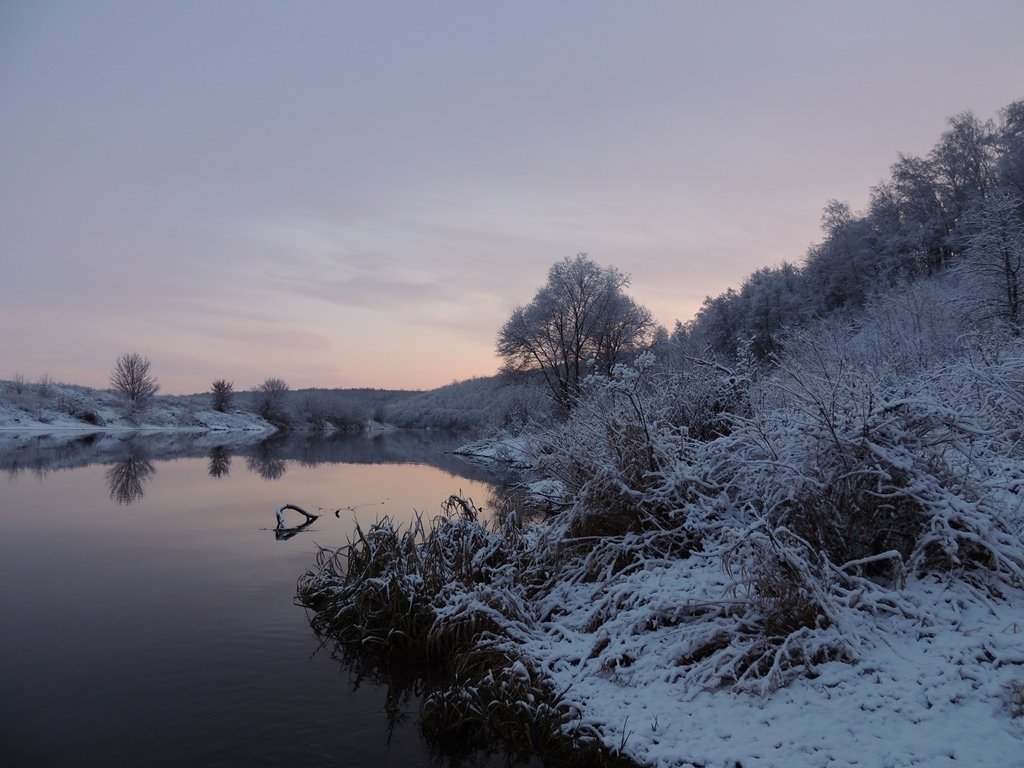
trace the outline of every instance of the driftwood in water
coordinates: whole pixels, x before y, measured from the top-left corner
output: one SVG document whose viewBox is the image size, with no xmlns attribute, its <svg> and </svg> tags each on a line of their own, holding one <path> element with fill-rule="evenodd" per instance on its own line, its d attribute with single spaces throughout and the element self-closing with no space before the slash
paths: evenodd
<svg viewBox="0 0 1024 768">
<path fill-rule="evenodd" d="M 287 528 L 284 518 L 284 512 L 289 509 L 296 511 L 305 516 L 306 520 L 303 526 L 307 525 L 318 519 L 319 515 L 313 514 L 306 511 L 297 505 L 289 504 L 285 504 L 277 510 L 277 529 L 279 530 Z"/>
</svg>

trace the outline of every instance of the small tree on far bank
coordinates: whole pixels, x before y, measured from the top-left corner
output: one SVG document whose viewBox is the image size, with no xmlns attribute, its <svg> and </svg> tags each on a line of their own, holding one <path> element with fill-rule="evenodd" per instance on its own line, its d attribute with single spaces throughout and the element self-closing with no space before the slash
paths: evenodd
<svg viewBox="0 0 1024 768">
<path fill-rule="evenodd" d="M 280 427 L 288 426 L 290 420 L 284 408 L 284 401 L 289 388 L 287 384 L 283 379 L 272 377 L 267 379 L 256 388 L 256 404 L 259 415 L 276 425 Z"/>
<path fill-rule="evenodd" d="M 147 358 L 138 353 L 125 353 L 119 357 L 110 376 L 110 384 L 114 390 L 129 400 L 133 406 L 139 406 L 159 391 L 159 383 L 156 377 L 150 374 L 151 361 Z"/>
<path fill-rule="evenodd" d="M 212 383 L 211 392 L 212 406 L 215 411 L 222 412 L 228 412 L 231 406 L 234 392 L 233 383 L 219 378 Z"/>
</svg>

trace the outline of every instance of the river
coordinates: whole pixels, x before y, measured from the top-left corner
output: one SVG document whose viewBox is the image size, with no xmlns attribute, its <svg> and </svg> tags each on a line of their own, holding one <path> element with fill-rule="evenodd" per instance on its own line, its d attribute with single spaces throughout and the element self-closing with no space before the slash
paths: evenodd
<svg viewBox="0 0 1024 768">
<path fill-rule="evenodd" d="M 343 546 L 357 518 L 365 525 L 386 514 L 407 522 L 417 510 L 433 515 L 447 496 L 460 491 L 486 507 L 496 492 L 487 475 L 449 453 L 459 437 L 427 433 L 397 433 L 384 436 L 228 442 L 225 437 L 166 435 L 41 437 L 6 434 L 0 442 L 0 617 L 0 763 L 12 766 L 203 766 L 268 765 L 336 766 L 503 765 L 503 755 L 475 755 L 460 760 L 426 742 L 419 732 L 417 696 L 399 696 L 340 662 L 311 632 L 304 610 L 294 603 L 296 578 L 312 565 L 318 546 Z M 275 510 L 287 501 L 324 515 L 294 535 L 275 532 Z"/>
</svg>

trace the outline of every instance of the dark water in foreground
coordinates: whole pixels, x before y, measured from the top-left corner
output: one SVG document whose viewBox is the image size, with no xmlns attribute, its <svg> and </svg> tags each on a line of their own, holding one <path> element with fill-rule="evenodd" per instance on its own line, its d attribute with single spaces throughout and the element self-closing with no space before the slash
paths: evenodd
<svg viewBox="0 0 1024 768">
<path fill-rule="evenodd" d="M 414 509 L 434 513 L 444 498 L 460 490 L 486 505 L 493 491 L 479 471 L 442 452 L 456 444 L 434 435 L 419 438 L 402 435 L 373 440 L 360 437 L 321 443 L 307 439 L 274 445 L 220 445 L 184 439 L 169 447 L 165 438 L 0 442 L 0 764 L 7 766 L 92 765 L 201 766 L 413 766 L 450 764 L 420 737 L 417 700 L 389 701 L 384 688 L 357 680 L 312 634 L 303 609 L 294 604 L 296 578 L 312 565 L 317 546 L 344 545 L 356 515 L 364 524 L 386 514 L 408 521 Z M 302 532 L 284 541 L 274 535 L 275 509 L 285 502 L 332 511 Z M 464 765 L 501 765 L 501 757 L 474 755 Z M 357 506 L 334 517 L 334 508 Z"/>
</svg>

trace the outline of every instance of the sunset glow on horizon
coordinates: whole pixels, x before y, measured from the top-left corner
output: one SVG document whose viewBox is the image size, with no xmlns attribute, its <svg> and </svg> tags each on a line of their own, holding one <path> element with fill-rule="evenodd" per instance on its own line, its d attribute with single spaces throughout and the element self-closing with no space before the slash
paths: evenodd
<svg viewBox="0 0 1024 768">
<path fill-rule="evenodd" d="M 204 392 L 219 377 L 244 390 L 273 375 L 299 387 L 429 388 L 498 370 L 494 337 L 514 306 L 531 300 L 553 262 L 582 251 L 633 276 L 629 293 L 667 327 L 693 317 L 705 296 L 719 294 L 759 267 L 803 260 L 828 198 L 844 199 L 859 209 L 899 154 L 927 153 L 953 114 L 970 109 L 984 120 L 1024 93 L 1024 4 L 995 0 L 973 4 L 920 2 L 703 4 L 657 2 L 636 4 L 184 3 L 154 5 L 14 2 L 0 10 L 0 378 L 41 376 L 103 388 L 117 355 L 135 350 L 149 357 L 165 393 Z"/>
</svg>

